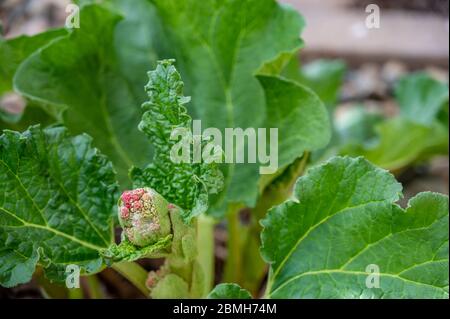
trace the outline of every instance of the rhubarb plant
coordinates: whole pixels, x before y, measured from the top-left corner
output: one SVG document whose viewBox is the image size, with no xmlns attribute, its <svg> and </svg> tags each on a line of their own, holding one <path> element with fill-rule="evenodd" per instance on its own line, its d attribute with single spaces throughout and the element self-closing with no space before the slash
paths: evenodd
<svg viewBox="0 0 450 319">
<path fill-rule="evenodd" d="M 67 265 L 78 266 L 83 276 L 92 276 L 110 266 L 124 276 L 145 295 L 154 298 L 247 298 L 258 296 L 260 287 L 266 283 L 265 298 L 448 298 L 448 197 L 427 191 L 410 200 L 408 208 L 400 208 L 401 186 L 389 172 L 376 167 L 360 155 L 382 167 L 394 170 L 427 157 L 448 144 L 442 133 L 448 133 L 448 87 L 421 77 L 400 83 L 396 92 L 401 109 L 400 119 L 389 120 L 388 134 L 379 133 L 378 144 L 361 141 L 345 149 L 333 133 L 329 116 L 345 69 L 341 62 L 318 62 L 298 70 L 297 54 L 303 43 L 299 37 L 305 22 L 295 10 L 271 0 L 223 1 L 79 0 L 82 28 L 50 31 L 39 36 L 0 41 L 0 96 L 13 90 L 27 101 L 25 113 L 14 116 L 0 112 L 0 246 L 0 284 L 8 288 L 40 277 L 41 269 L 51 282 L 65 282 Z M 257 163 L 173 162 L 170 154 L 177 141 L 171 138 L 173 132 L 182 132 L 193 145 L 192 119 L 200 119 L 204 127 L 278 128 L 278 171 L 269 175 L 259 175 Z M 214 223 L 220 223 L 228 228 L 227 255 L 222 283 L 213 289 Z M 331 139 L 331 148 L 353 157 L 334 157 L 321 164 L 315 162 Z M 150 258 L 165 258 L 159 270 L 147 272 L 136 262 Z M 401 142 L 396 138 L 412 125 L 421 129 L 410 138 L 421 143 Z M 240 213 L 250 211 L 247 225 L 243 225 Z M 115 238 L 115 228 L 121 228 L 120 240 Z M 144 89 L 148 69 L 149 82 Z"/>
<path fill-rule="evenodd" d="M 143 132 L 155 132 L 151 138 L 156 150 L 153 162 L 143 170 L 133 168 L 130 176 L 138 176 L 136 183 L 142 187 L 124 193 L 118 198 L 118 186 L 111 163 L 91 145 L 92 139 L 86 135 L 71 137 L 63 127 L 40 128 L 36 126 L 23 133 L 5 131 L 0 140 L 2 185 L 1 227 L 4 244 L 1 250 L 1 283 L 6 287 L 29 281 L 36 265 L 44 267 L 47 277 L 57 281 L 64 280 L 64 268 L 68 263 L 78 265 L 86 275 L 97 272 L 107 265 L 115 266 L 126 274 L 122 263 L 144 258 L 166 257 L 164 265 L 157 271 L 149 273 L 146 282 L 149 295 L 155 298 L 180 298 L 206 296 L 204 270 L 197 260 L 196 221 L 200 208 L 203 213 L 207 206 L 201 195 L 219 192 L 221 180 L 220 170 L 213 164 L 174 164 L 163 151 L 170 145 L 170 128 L 187 127 L 190 120 L 183 105 L 188 101 L 182 94 L 183 83 L 171 60 L 164 60 L 149 74 L 150 80 L 146 88 L 150 99 L 143 106 L 146 111 L 139 127 Z M 395 204 L 401 197 L 401 186 L 389 172 L 375 167 L 363 158 L 336 157 L 326 163 L 311 169 L 297 181 L 293 198 L 273 208 L 262 222 L 262 256 L 270 266 L 266 298 L 448 298 L 448 197 L 434 193 L 422 193 L 411 199 L 406 210 Z M 209 298 L 249 298 L 250 294 L 235 284 L 222 284 L 209 293 Z M 121 243 L 113 244 L 113 215 L 116 199 L 118 203 L 117 215 L 122 229 Z M 180 183 L 184 183 L 183 191 L 169 201 L 164 195 L 177 190 Z M 154 170 L 157 165 L 168 167 L 167 175 L 159 176 L 162 170 Z M 374 273 L 368 271 L 368 267 L 376 267 Z"/>
</svg>

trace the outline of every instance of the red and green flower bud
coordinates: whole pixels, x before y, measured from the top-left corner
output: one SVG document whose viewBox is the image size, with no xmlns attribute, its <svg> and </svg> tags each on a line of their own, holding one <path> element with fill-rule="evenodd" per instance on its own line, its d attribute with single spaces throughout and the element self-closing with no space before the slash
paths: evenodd
<svg viewBox="0 0 450 319">
<path fill-rule="evenodd" d="M 143 247 L 154 243 L 171 233 L 171 225 L 168 208 L 169 204 L 163 197 L 151 188 L 141 188 L 124 192 L 119 201 L 119 207 L 118 214 L 120 224 L 123 229 L 123 235 L 132 243 L 137 246 Z"/>
</svg>

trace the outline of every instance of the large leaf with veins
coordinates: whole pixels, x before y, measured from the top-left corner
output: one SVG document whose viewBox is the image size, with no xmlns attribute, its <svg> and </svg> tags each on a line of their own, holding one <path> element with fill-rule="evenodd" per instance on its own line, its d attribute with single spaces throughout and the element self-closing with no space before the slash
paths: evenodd
<svg viewBox="0 0 450 319">
<path fill-rule="evenodd" d="M 15 76 L 14 83 L 19 93 L 32 100 L 64 122 L 70 131 L 75 134 L 86 132 L 94 138 L 94 144 L 111 159 L 118 172 L 119 179 L 125 186 L 128 182 L 127 173 L 132 164 L 145 164 L 151 156 L 150 148 L 137 128 L 141 115 L 140 106 L 144 98 L 137 95 L 145 84 L 145 74 L 141 74 L 142 81 L 140 89 L 133 89 L 130 85 L 131 81 L 120 63 L 115 50 L 115 29 L 121 18 L 118 14 L 98 5 L 87 5 L 81 9 L 81 28 L 72 30 L 69 35 L 58 38 L 32 55 L 22 63 Z"/>
<path fill-rule="evenodd" d="M 403 209 L 394 203 L 401 197 L 401 186 L 392 175 L 361 158 L 337 157 L 320 166 L 310 170 L 308 174 L 298 180 L 295 190 L 295 198 L 272 209 L 263 221 L 262 250 L 263 257 L 271 265 L 267 294 L 270 298 L 448 298 L 448 273 L 449 269 L 448 242 L 448 196 L 432 193 L 421 193 L 409 201 L 409 208 Z M 368 265 L 377 265 L 379 272 L 379 288 L 370 288 L 366 283 L 370 272 L 366 272 Z"/>
<path fill-rule="evenodd" d="M 255 76 L 260 67 L 269 61 L 277 60 L 281 55 L 286 61 L 303 45 L 299 35 L 304 24 L 302 19 L 296 11 L 278 4 L 272 0 L 258 0 L 242 1 L 238 0 L 222 1 L 208 0 L 204 1 L 184 0 L 153 0 L 161 19 L 167 41 L 172 49 L 171 54 L 176 58 L 188 92 L 192 97 L 193 118 L 201 119 L 203 127 L 217 127 L 223 132 L 224 128 L 282 128 L 286 125 L 293 127 L 300 127 L 296 120 L 300 117 L 309 118 L 314 117 L 296 110 L 291 114 L 283 114 L 281 121 L 272 121 L 264 92 L 264 88 Z M 216 207 L 223 207 L 228 203 L 243 203 L 252 207 L 257 197 L 258 166 L 254 164 L 232 164 L 227 167 L 225 184 L 226 190 L 216 202 Z M 326 140 L 330 128 L 325 124 L 320 130 L 309 131 L 306 136 L 302 136 L 302 132 L 294 132 L 294 136 L 279 136 L 280 141 L 289 138 L 307 139 L 314 133 L 320 141 Z M 301 156 L 303 143 L 296 149 L 279 148 L 279 157 L 293 160 L 291 154 L 295 152 L 296 157 Z M 291 85 L 283 82 L 277 87 L 278 93 L 282 90 L 287 90 L 286 94 L 295 89 Z M 283 105 L 272 99 L 270 108 L 279 107 L 283 113 Z M 323 107 L 319 101 L 313 105 L 320 112 Z M 314 147 L 322 147 L 323 143 L 317 143 Z M 301 88 L 296 96 L 304 94 Z M 326 117 L 319 120 L 326 124 Z M 309 102 L 315 99 L 306 97 Z M 276 82 L 277 78 L 273 78 L 272 83 Z M 286 150 L 290 155 L 283 155 Z M 263 83 L 267 83 L 271 80 L 267 79 Z"/>
<path fill-rule="evenodd" d="M 37 264 L 44 267 L 48 277 L 63 282 L 66 264 L 75 264 L 80 266 L 82 273 L 92 273 L 101 269 L 102 261 L 98 252 L 113 243 L 113 218 L 118 189 L 112 164 L 92 146 L 92 139 L 86 135 L 70 137 L 65 128 L 56 127 L 43 130 L 37 125 L 23 133 L 5 131 L 0 137 L 0 240 L 2 244 L 0 251 L 0 284 L 8 287 L 29 281 Z"/>
</svg>

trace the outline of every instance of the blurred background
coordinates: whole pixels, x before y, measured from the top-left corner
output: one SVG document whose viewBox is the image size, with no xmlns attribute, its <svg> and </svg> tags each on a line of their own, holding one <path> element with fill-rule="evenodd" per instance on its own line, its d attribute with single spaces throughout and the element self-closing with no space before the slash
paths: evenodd
<svg viewBox="0 0 450 319">
<path fill-rule="evenodd" d="M 448 84 L 449 51 L 449 0 L 326 0 L 322 1 L 306 0 L 279 0 L 300 11 L 306 21 L 306 27 L 302 34 L 306 46 L 301 50 L 299 59 L 307 77 L 315 90 L 321 89 L 321 85 L 333 86 L 334 90 L 329 102 L 333 104 L 334 122 L 348 127 L 349 115 L 356 107 L 381 113 L 386 117 L 395 117 L 398 113 L 398 103 L 394 95 L 394 84 L 402 77 L 409 73 L 420 70 L 425 72 L 432 78 Z M 3 37 L 8 39 L 23 35 L 33 35 L 51 28 L 63 26 L 67 15 L 65 10 L 68 0 L 0 0 L 0 18 Z M 434 191 L 448 194 L 449 163 L 447 154 L 432 157 L 426 164 L 414 165 L 402 171 L 396 177 L 404 184 L 405 194 L 404 202 L 422 190 Z M 106 270 L 100 274 L 100 278 L 112 296 L 122 298 L 140 297 L 133 288 L 129 286 L 118 274 L 111 270 Z M 12 298 L 24 298 L 43 297 L 35 284 L 31 283 L 11 289 L 0 289 L 0 297 Z M 227 231 L 219 227 L 216 231 L 216 268 L 220 271 L 226 256 Z M 381 11 L 380 28 L 370 29 L 365 27 L 366 6 L 372 3 L 378 5 Z M 10 110 L 20 110 L 23 106 L 21 100 L 11 98 L 0 103 L 0 107 Z M 335 79 L 338 83 L 321 83 L 320 71 L 322 67 L 337 74 Z"/>
<path fill-rule="evenodd" d="M 401 60 L 405 67 L 416 68 L 425 66 L 448 68 L 449 37 L 449 22 L 448 18 L 449 6 L 449 0 L 333 0 L 316 1 L 311 0 L 279 0 L 279 2 L 288 4 L 299 10 L 305 18 L 307 25 L 303 33 L 303 37 L 307 45 L 302 52 L 302 57 L 305 61 L 322 57 L 337 57 L 345 60 L 352 65 L 358 65 L 369 61 L 381 63 L 393 60 Z M 65 9 L 70 0 L 0 0 L 0 17 L 3 27 L 3 33 L 6 38 L 11 38 L 22 34 L 33 35 L 54 27 L 63 26 L 66 16 Z M 382 16 L 381 27 L 377 29 L 366 29 L 364 23 L 366 15 L 365 10 L 366 6 L 373 3 L 380 7 Z"/>
</svg>

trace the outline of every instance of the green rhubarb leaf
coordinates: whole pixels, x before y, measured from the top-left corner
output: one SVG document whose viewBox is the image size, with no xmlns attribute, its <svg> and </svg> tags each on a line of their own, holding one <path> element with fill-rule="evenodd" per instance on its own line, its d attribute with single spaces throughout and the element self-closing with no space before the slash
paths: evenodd
<svg viewBox="0 0 450 319">
<path fill-rule="evenodd" d="M 126 261 L 133 261 L 138 260 L 144 258 L 155 258 L 162 257 L 170 251 L 170 247 L 172 243 L 172 235 L 168 235 L 167 237 L 159 239 L 156 243 L 143 247 L 139 247 L 132 244 L 129 240 L 125 239 L 120 242 L 120 244 L 113 244 L 106 249 L 101 251 L 101 254 L 109 265 L 115 262 Z"/>
<path fill-rule="evenodd" d="M 31 125 L 30 118 L 34 124 L 45 122 L 49 122 L 50 116 L 44 112 L 35 108 L 28 110 L 28 115 L 33 114 L 33 117 L 24 116 L 20 109 L 14 113 L 5 109 L 2 102 L 6 96 L 13 93 L 13 77 L 20 63 L 39 48 L 57 37 L 65 35 L 67 31 L 60 29 L 56 30 L 52 30 L 33 36 L 21 36 L 13 39 L 7 40 L 0 37 L 0 129 L 17 129 L 24 130 Z"/>
<path fill-rule="evenodd" d="M 401 197 L 401 185 L 386 171 L 375 167 L 363 158 L 335 157 L 328 162 L 311 170 L 297 181 L 294 198 L 272 209 L 263 221 L 262 246 L 261 251 L 264 258 L 271 266 L 266 296 L 273 298 L 448 298 L 448 273 L 449 269 L 448 242 L 448 196 L 432 193 L 421 193 L 409 201 L 409 205 L 405 210 L 394 203 Z M 378 271 L 379 281 L 373 279 L 373 271 Z"/>
<path fill-rule="evenodd" d="M 352 119 L 345 116 L 337 122 L 337 127 L 341 140 L 339 155 L 363 156 L 378 166 L 391 170 L 398 170 L 421 161 L 425 161 L 436 155 L 443 154 L 448 154 L 448 86 L 431 78 L 424 73 L 417 73 L 405 77 L 396 84 L 395 94 L 400 110 L 400 114 L 391 119 L 384 119 L 377 115 L 364 111 L 360 111 Z"/>
<path fill-rule="evenodd" d="M 334 105 L 338 100 L 340 91 L 346 70 L 346 66 L 345 63 L 339 60 L 318 60 L 301 67 L 299 82 L 311 88 L 318 95 L 325 105 L 329 107 Z"/>
<path fill-rule="evenodd" d="M 188 162 L 175 163 L 171 157 L 172 148 L 181 141 L 170 137 L 173 132 L 183 130 L 183 137 L 192 137 L 191 124 L 191 119 L 186 110 L 185 104 L 189 101 L 188 97 L 183 96 L 183 84 L 180 75 L 172 64 L 174 60 L 164 60 L 159 62 L 155 70 L 148 73 L 150 80 L 146 87 L 149 99 L 150 100 L 142 105 L 145 112 L 139 125 L 139 129 L 147 135 L 156 150 L 153 162 L 143 169 L 135 167 L 129 172 L 135 187 L 152 187 L 168 201 L 182 208 L 182 215 L 186 222 L 206 211 L 208 207 L 208 194 L 217 194 L 223 187 L 223 175 L 215 163 L 193 163 L 193 153 L 189 155 Z M 187 143 L 191 148 L 192 140 Z"/>
<path fill-rule="evenodd" d="M 4 286 L 9 287 L 29 281 L 36 266 L 41 265 L 46 271 L 47 276 L 58 281 L 64 281 L 66 265 L 71 264 L 79 265 L 82 273 L 92 273 L 100 270 L 103 263 L 98 252 L 113 243 L 113 219 L 118 193 L 118 189 L 112 164 L 92 146 L 92 139 L 86 135 L 71 137 L 64 127 L 54 127 L 43 130 L 37 125 L 22 133 L 5 130 L 0 137 L 0 239 L 3 244 L 0 249 L 0 283 Z"/>
<path fill-rule="evenodd" d="M 146 99 L 146 95 L 143 88 L 148 80 L 147 71 L 155 68 L 158 57 L 155 47 L 160 46 L 164 42 L 159 29 L 159 20 L 154 7 L 148 0 L 135 0 L 131 1 L 115 0 L 109 0 L 105 3 L 110 6 L 115 10 L 119 11 L 124 18 L 117 24 L 114 34 L 114 46 L 117 53 L 118 66 L 122 75 L 127 79 L 133 94 L 139 98 L 139 105 L 143 103 Z"/>
<path fill-rule="evenodd" d="M 258 75 L 258 79 L 264 89 L 266 102 L 267 122 L 266 127 L 278 127 L 278 144 L 279 150 L 284 150 L 278 154 L 278 163 L 279 167 L 283 167 L 291 163 L 306 151 L 318 149 L 326 146 L 330 139 L 331 135 L 329 118 L 325 107 L 316 94 L 306 87 L 294 82 L 275 76 Z"/>
<path fill-rule="evenodd" d="M 374 127 L 378 137 L 374 142 L 369 141 L 363 144 L 351 143 L 342 147 L 341 154 L 353 156 L 363 156 L 376 165 L 391 170 L 397 170 L 416 162 L 437 154 L 448 154 L 448 131 L 440 122 L 435 122 L 429 126 L 425 126 L 400 117 L 399 117 L 379 123 Z"/>
<path fill-rule="evenodd" d="M 275 101 L 270 107 L 266 103 L 264 89 L 254 75 L 268 61 L 286 61 L 303 45 L 299 35 L 304 24 L 303 20 L 295 10 L 278 4 L 273 0 L 227 1 L 153 0 L 162 22 L 165 39 L 173 48 L 172 56 L 176 57 L 179 68 L 185 82 L 187 91 L 192 97 L 192 110 L 193 118 L 202 120 L 202 128 L 213 127 L 220 129 L 224 133 L 224 128 L 276 128 L 280 125 L 289 125 L 296 128 L 296 116 L 274 122 L 269 114 L 274 114 L 267 109 L 276 107 Z M 242 203 L 252 207 L 255 203 L 258 195 L 259 164 L 228 164 L 225 170 L 225 191 L 216 198 L 213 208 L 222 212 L 229 203 Z M 291 153 L 296 150 L 279 147 L 280 158 L 292 158 Z M 292 91 L 291 85 L 283 82 L 276 89 Z M 296 97 L 306 93 L 301 88 Z M 272 66 L 270 76 L 278 68 Z M 323 131 L 328 135 L 328 128 L 324 127 Z M 300 114 L 308 119 L 309 114 Z M 321 131 L 315 131 L 320 137 Z M 294 103 L 299 103 L 297 98 Z"/>
<path fill-rule="evenodd" d="M 141 115 L 140 105 L 144 100 L 137 96 L 131 86 L 131 80 L 123 72 L 123 64 L 117 56 L 115 44 L 115 29 L 122 17 L 99 5 L 85 5 L 81 10 L 82 28 L 72 30 L 67 36 L 59 37 L 30 56 L 20 66 L 14 78 L 14 84 L 19 93 L 35 102 L 63 122 L 74 135 L 85 132 L 92 136 L 96 147 L 109 156 L 118 172 L 119 180 L 125 185 L 129 184 L 127 174 L 130 165 L 145 163 L 151 155 L 151 151 L 143 136 L 136 127 Z M 145 84 L 143 77 L 141 87 Z"/>
<path fill-rule="evenodd" d="M 224 283 L 218 285 L 208 294 L 207 298 L 210 299 L 252 299 L 252 297 L 248 291 L 240 287 L 239 285 L 235 284 Z"/>
<path fill-rule="evenodd" d="M 432 124 L 443 108 L 448 108 L 449 94 L 448 85 L 447 85 L 432 78 L 425 73 L 421 72 L 406 76 L 399 81 L 395 88 L 395 95 L 400 107 L 400 112 L 401 116 L 419 124 L 428 125 Z"/>
<path fill-rule="evenodd" d="M 13 90 L 12 80 L 15 72 L 21 63 L 30 55 L 38 49 L 58 37 L 65 35 L 67 32 L 62 29 L 55 29 L 57 30 L 52 30 L 33 36 L 21 36 L 13 39 L 7 40 L 0 37 L 0 96 L 4 93 Z"/>
<path fill-rule="evenodd" d="M 385 119 L 380 110 L 368 110 L 362 105 L 355 105 L 355 106 L 346 110 L 334 119 L 334 123 L 338 142 L 344 145 L 349 144 L 363 144 L 371 140 L 376 139 L 377 133 L 375 128 L 377 124 L 382 122 Z"/>
</svg>

